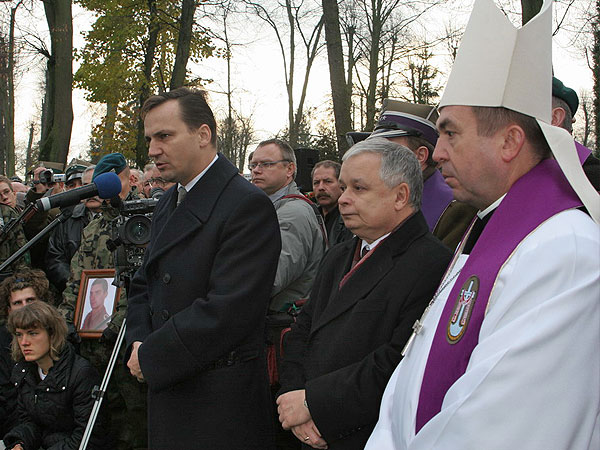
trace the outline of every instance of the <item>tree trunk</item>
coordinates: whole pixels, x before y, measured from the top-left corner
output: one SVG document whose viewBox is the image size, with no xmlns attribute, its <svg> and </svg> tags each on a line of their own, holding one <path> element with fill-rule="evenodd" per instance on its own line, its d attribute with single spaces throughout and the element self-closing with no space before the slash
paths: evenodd
<svg viewBox="0 0 600 450">
<path fill-rule="evenodd" d="M 194 14 L 196 6 L 195 0 L 182 0 L 182 8 L 178 38 L 177 50 L 170 83 L 170 90 L 183 86 L 185 82 L 187 62 L 189 58 L 192 35 L 192 28 L 194 21 Z"/>
<path fill-rule="evenodd" d="M 351 105 L 351 91 L 346 79 L 344 71 L 344 61 L 339 18 L 339 9 L 337 4 L 337 0 L 323 0 L 323 11 L 329 68 L 333 105 L 338 152 L 341 157 L 349 147 L 345 136 L 347 132 L 352 131 L 352 124 L 350 111 Z M 352 59 L 352 54 L 350 54 L 348 59 Z"/>
<path fill-rule="evenodd" d="M 14 134 L 14 108 L 15 104 L 14 93 L 14 77 L 15 63 L 14 54 L 15 32 L 15 21 L 16 11 L 22 2 L 18 2 L 15 7 L 11 8 L 11 12 L 9 30 L 8 55 L 7 102 L 7 115 L 5 124 L 6 142 L 6 165 L 3 172 L 9 177 L 14 176 L 15 172 L 15 157 Z"/>
<path fill-rule="evenodd" d="M 289 40 L 290 44 L 290 52 L 289 56 L 290 60 L 289 73 L 289 78 L 286 80 L 286 84 L 288 96 L 288 113 L 289 131 L 288 135 L 289 143 L 292 148 L 296 148 L 298 140 L 298 129 L 295 122 L 294 111 L 293 91 L 294 81 L 295 59 L 295 24 L 291 6 L 291 0 L 286 0 L 286 8 L 290 29 L 290 36 Z"/>
<path fill-rule="evenodd" d="M 46 134 L 41 137 L 40 160 L 58 162 L 66 165 L 71 135 L 73 117 L 72 98 L 72 83 L 73 79 L 72 64 L 72 19 L 71 0 L 49 0 L 44 2 L 44 6 L 51 39 L 51 55 L 48 61 L 48 71 L 47 96 L 48 102 L 45 106 L 47 115 L 45 128 Z"/>
<path fill-rule="evenodd" d="M 32 121 L 30 125 L 28 144 L 26 152 L 26 156 L 25 171 L 27 172 L 30 168 L 33 162 L 33 147 L 32 147 L 35 128 L 34 124 Z"/>
<path fill-rule="evenodd" d="M 104 149 L 111 148 L 114 140 L 115 126 L 117 115 L 118 107 L 118 103 L 109 100 L 106 104 L 106 115 L 104 121 L 104 126 L 102 132 L 102 148 Z"/>
<path fill-rule="evenodd" d="M 150 95 L 150 84 L 152 75 L 157 39 L 159 31 L 156 0 L 148 0 L 150 15 L 148 41 L 144 61 L 143 83 L 140 90 L 139 101 L 140 110 L 143 105 Z M 140 116 L 138 119 L 136 148 L 136 166 L 143 167 L 148 160 L 147 151 L 147 146 L 145 141 L 144 124 Z"/>
<path fill-rule="evenodd" d="M 367 91 L 366 106 L 366 118 L 365 129 L 368 131 L 373 131 L 376 112 L 376 96 L 377 80 L 379 72 L 379 44 L 383 24 L 381 20 L 381 0 L 371 0 L 372 19 L 371 42 L 369 58 L 369 82 Z"/>
</svg>

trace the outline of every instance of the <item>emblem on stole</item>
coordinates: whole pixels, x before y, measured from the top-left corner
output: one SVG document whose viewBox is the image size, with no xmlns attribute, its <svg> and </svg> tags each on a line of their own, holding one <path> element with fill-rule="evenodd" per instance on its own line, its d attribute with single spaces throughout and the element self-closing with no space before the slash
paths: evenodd
<svg viewBox="0 0 600 450">
<path fill-rule="evenodd" d="M 466 331 L 474 306 L 478 294 L 480 281 L 478 277 L 473 275 L 464 282 L 457 299 L 448 323 L 447 330 L 447 341 L 451 344 L 455 344 L 460 341 Z"/>
</svg>

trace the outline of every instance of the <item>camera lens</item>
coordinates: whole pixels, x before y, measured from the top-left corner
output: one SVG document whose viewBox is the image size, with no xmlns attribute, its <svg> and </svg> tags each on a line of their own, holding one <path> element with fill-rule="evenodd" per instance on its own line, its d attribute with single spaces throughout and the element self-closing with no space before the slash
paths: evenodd
<svg viewBox="0 0 600 450">
<path fill-rule="evenodd" d="M 44 170 L 46 171 L 42 171 L 39 175 L 39 180 L 41 183 L 48 184 L 52 182 L 53 174 L 54 173 L 50 170 Z"/>
<path fill-rule="evenodd" d="M 131 216 L 126 223 L 123 232 L 124 236 L 124 240 L 136 245 L 142 245 L 148 243 L 150 239 L 151 220 L 147 217 L 142 215 Z"/>
</svg>

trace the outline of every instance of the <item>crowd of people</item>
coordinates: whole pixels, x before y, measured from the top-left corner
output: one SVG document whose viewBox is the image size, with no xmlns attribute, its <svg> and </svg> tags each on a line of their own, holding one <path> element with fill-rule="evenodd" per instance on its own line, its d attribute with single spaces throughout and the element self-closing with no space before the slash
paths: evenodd
<svg viewBox="0 0 600 450">
<path fill-rule="evenodd" d="M 439 107 L 385 99 L 374 132 L 348 134 L 353 144 L 339 162 L 324 160 L 312 167 L 312 200 L 298 189 L 296 156 L 289 143 L 277 138 L 261 141 L 248 158 L 249 183 L 218 150 L 216 122 L 204 92 L 183 87 L 148 98 L 141 111 L 151 164 L 138 171 L 119 153 L 106 154 L 96 165 L 73 165 L 57 180 L 42 165 L 31 171 L 31 187 L 0 175 L 0 262 L 6 260 L 58 217 L 53 231 L 10 264 L 0 287 L 0 433 L 7 450 L 78 449 L 96 400 L 104 398 L 87 447 L 93 450 L 174 449 L 242 450 L 307 449 L 490 449 L 523 448 L 591 449 L 600 447 L 600 250 L 599 215 L 600 162 L 570 136 L 578 95 L 551 74 L 551 59 L 542 46 L 549 39 L 549 0 L 523 36 L 496 39 L 513 31 L 491 1 L 478 0 Z M 129 277 L 116 276 L 121 203 L 143 198 L 157 199 L 141 264 Z M 122 188 L 116 199 L 91 197 L 57 211 L 31 211 L 38 199 L 87 185 L 106 172 L 116 173 Z M 490 46 L 516 46 L 507 78 L 490 77 Z M 96 392 L 114 350 L 119 356 L 106 391 Z M 481 36 L 494 32 L 494 45 Z M 105 277 L 115 276 L 113 289 Z"/>
</svg>

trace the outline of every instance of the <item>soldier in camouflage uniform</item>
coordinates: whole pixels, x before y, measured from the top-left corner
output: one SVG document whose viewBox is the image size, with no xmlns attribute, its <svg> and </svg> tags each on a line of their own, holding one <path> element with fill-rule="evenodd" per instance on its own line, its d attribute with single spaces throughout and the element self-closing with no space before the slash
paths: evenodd
<svg viewBox="0 0 600 450">
<path fill-rule="evenodd" d="M 122 450 L 143 448 L 147 447 L 146 406 L 146 385 L 138 383 L 129 373 L 123 364 L 116 363 L 106 393 L 103 408 L 110 417 L 111 431 L 117 442 L 115 448 Z M 111 206 L 106 200 L 101 209 L 101 215 L 93 220 L 84 228 L 80 246 L 71 261 L 70 270 L 71 274 L 63 295 L 63 300 L 59 308 L 70 326 L 75 323 L 75 310 L 83 270 L 109 269 L 115 267 L 113 253 L 106 244 L 117 237 L 116 220 L 119 216 L 119 210 Z M 126 290 L 123 286 L 117 303 L 116 311 L 100 339 L 83 339 L 80 345 L 80 354 L 94 365 L 101 374 L 105 372 L 121 325 L 126 314 L 127 304 Z M 128 175 L 129 168 L 120 166 L 126 162 L 122 156 L 115 157 L 111 154 L 104 157 L 98 164 L 94 173 L 94 178 L 101 173 L 107 172 L 105 158 L 108 158 L 108 165 L 117 172 L 122 184 L 121 196 L 126 196 L 125 200 L 131 200 Z M 118 358 L 122 361 L 124 350 L 122 346 Z"/>
<path fill-rule="evenodd" d="M 27 241 L 21 225 L 19 224 L 6 236 L 0 236 L 0 264 L 7 260 L 10 256 L 27 243 Z M 12 220 L 18 218 L 17 212 L 8 206 L 0 204 L 0 229 L 7 225 Z M 28 251 L 23 256 L 13 263 L 10 268 L 15 269 L 19 267 L 29 267 L 31 263 Z"/>
</svg>

